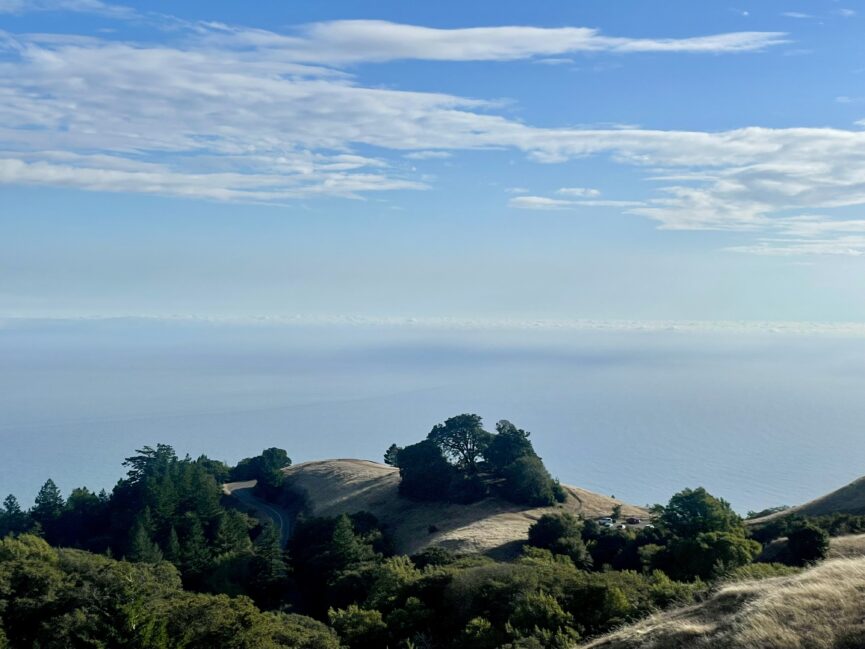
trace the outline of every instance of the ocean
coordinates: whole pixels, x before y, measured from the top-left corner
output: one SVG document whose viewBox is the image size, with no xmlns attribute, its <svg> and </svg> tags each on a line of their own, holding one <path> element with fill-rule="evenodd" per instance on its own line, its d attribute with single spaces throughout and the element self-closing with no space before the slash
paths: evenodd
<svg viewBox="0 0 865 649">
<path fill-rule="evenodd" d="M 502 418 L 532 432 L 532 442 L 552 473 L 563 481 L 641 505 L 667 501 L 676 490 L 703 485 L 742 512 L 809 500 L 865 474 L 865 336 L 856 328 L 585 322 L 563 323 L 348 320 L 236 320 L 120 318 L 116 319 L 9 319 L 0 321 L 0 497 L 12 492 L 27 506 L 49 476 L 66 492 L 77 486 L 110 489 L 123 474 L 122 460 L 144 445 L 171 444 L 179 454 L 204 455 L 233 462 L 272 446 L 284 447 L 295 462 L 336 457 L 379 459 L 389 444 L 407 445 L 423 438 L 434 424 L 463 411 L 481 414 L 489 431 Z"/>
</svg>

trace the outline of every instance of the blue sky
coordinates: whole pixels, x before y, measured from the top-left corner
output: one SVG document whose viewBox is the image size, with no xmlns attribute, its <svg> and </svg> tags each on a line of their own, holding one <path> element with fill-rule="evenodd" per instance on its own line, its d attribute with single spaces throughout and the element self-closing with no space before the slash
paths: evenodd
<svg viewBox="0 0 865 649">
<path fill-rule="evenodd" d="M 865 317 L 865 14 L 852 2 L 326 2 L 159 2 L 111 4 L 97 0 L 0 0 L 0 316 L 198 315 L 212 317 L 278 316 L 400 318 L 864 321 Z"/>
</svg>

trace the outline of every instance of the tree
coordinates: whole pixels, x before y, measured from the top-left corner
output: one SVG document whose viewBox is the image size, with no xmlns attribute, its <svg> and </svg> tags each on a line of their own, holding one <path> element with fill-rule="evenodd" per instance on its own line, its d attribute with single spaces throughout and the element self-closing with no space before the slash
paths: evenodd
<svg viewBox="0 0 865 649">
<path fill-rule="evenodd" d="M 477 463 L 492 440 L 492 435 L 482 428 L 482 420 L 480 416 L 475 414 L 463 414 L 447 419 L 444 423 L 436 425 L 429 434 L 427 439 L 437 445 L 445 456 L 453 460 L 458 468 L 469 471 L 476 471 Z"/>
<path fill-rule="evenodd" d="M 36 497 L 34 506 L 30 512 L 32 519 L 40 525 L 46 538 L 49 542 L 57 540 L 58 527 L 57 523 L 64 510 L 65 502 L 60 491 L 52 479 L 48 479 L 40 489 Z"/>
<path fill-rule="evenodd" d="M 230 510 L 219 517 L 214 545 L 214 551 L 217 556 L 231 556 L 251 553 L 253 545 L 249 535 L 248 517 L 240 511 Z"/>
<path fill-rule="evenodd" d="M 185 532 L 182 538 L 181 546 L 182 550 L 182 570 L 185 578 L 190 577 L 196 579 L 202 575 L 210 563 L 211 556 L 201 523 L 195 515 L 190 512 L 185 515 Z"/>
<path fill-rule="evenodd" d="M 529 527 L 528 540 L 532 546 L 541 548 L 552 549 L 558 541 L 564 538 L 580 537 L 583 525 L 573 514 L 562 512 L 563 513 L 545 514 Z"/>
<path fill-rule="evenodd" d="M 264 603 L 271 604 L 277 601 L 284 586 L 288 572 L 285 560 L 285 553 L 282 547 L 279 531 L 272 522 L 268 521 L 254 542 L 254 556 L 251 562 L 251 587 L 257 601 Z"/>
<path fill-rule="evenodd" d="M 9 534 L 20 534 L 29 530 L 32 526 L 32 522 L 29 515 L 21 509 L 19 502 L 14 495 L 10 494 L 3 500 L 3 508 L 0 512 L 0 538 L 4 537 Z"/>
<path fill-rule="evenodd" d="M 387 645 L 386 637 L 387 627 L 380 611 L 363 609 L 352 603 L 347 609 L 330 609 L 327 615 L 332 626 L 350 649 L 380 649 Z"/>
<path fill-rule="evenodd" d="M 675 539 L 660 558 L 662 562 L 661 566 L 667 574 L 675 579 L 690 580 L 695 578 L 708 579 L 720 576 L 731 570 L 752 562 L 761 551 L 761 545 L 739 533 L 723 532 L 704 532 L 692 537 Z"/>
<path fill-rule="evenodd" d="M 523 456 L 536 455 L 529 438 L 530 433 L 518 428 L 507 420 L 501 420 L 496 425 L 497 434 L 493 436 L 491 441 L 484 451 L 484 457 L 494 471 L 503 469 Z"/>
<path fill-rule="evenodd" d="M 336 564 L 342 568 L 350 566 L 372 557 L 371 549 L 356 535 L 351 519 L 347 515 L 343 514 L 336 519 L 332 537 L 331 552 Z"/>
<path fill-rule="evenodd" d="M 616 504 L 612 509 L 611 517 L 613 521 L 618 521 L 622 516 L 622 504 Z"/>
<path fill-rule="evenodd" d="M 166 544 L 165 555 L 166 560 L 167 560 L 177 567 L 180 567 L 182 562 L 182 551 L 178 535 L 175 527 L 171 526 Z"/>
<path fill-rule="evenodd" d="M 137 455 L 125 459 L 123 465 L 129 467 L 127 478 L 131 484 L 137 484 L 149 477 L 163 477 L 167 475 L 171 466 L 177 459 L 175 451 L 170 445 L 158 444 L 156 449 L 148 446 L 136 450 Z"/>
<path fill-rule="evenodd" d="M 47 520 L 53 520 L 59 518 L 63 511 L 65 503 L 60 491 L 52 479 L 49 478 L 40 489 L 36 497 L 34 506 L 31 513 L 36 520 L 41 523 Z"/>
<path fill-rule="evenodd" d="M 741 519 L 732 509 L 729 503 L 710 494 L 704 488 L 700 487 L 696 489 L 686 489 L 674 495 L 664 509 L 660 517 L 660 521 L 664 528 L 674 536 L 682 538 L 692 538 L 702 533 L 727 532 L 744 535 L 744 527 Z"/>
<path fill-rule="evenodd" d="M 554 490 L 554 483 L 539 457 L 535 455 L 523 455 L 502 470 L 504 481 L 502 485 L 502 494 L 509 500 L 516 503 L 534 506 L 545 506 L 554 504 L 556 500 L 556 494 Z"/>
<path fill-rule="evenodd" d="M 554 596 L 542 592 L 534 593 L 530 592 L 522 594 L 519 598 L 509 621 L 508 627 L 519 637 L 538 635 L 544 637 L 557 636 L 566 642 L 553 646 L 572 646 L 579 638 L 578 634 L 572 627 L 574 623 L 573 616 L 564 610 Z"/>
<path fill-rule="evenodd" d="M 788 560 L 792 565 L 803 566 L 825 558 L 829 549 L 829 535 L 824 530 L 810 523 L 803 523 L 788 534 L 787 545 Z"/>
<path fill-rule="evenodd" d="M 282 494 L 282 490 L 285 480 L 283 469 L 291 465 L 291 460 L 284 449 L 272 447 L 262 451 L 260 455 L 242 460 L 231 470 L 230 479 L 235 481 L 256 480 L 256 495 L 260 498 L 272 501 L 277 500 Z"/>
<path fill-rule="evenodd" d="M 425 440 L 416 444 L 405 447 L 399 454 L 401 481 L 399 487 L 399 491 L 402 495 L 420 500 L 447 500 L 452 476 L 455 471 L 445 458 L 439 446 L 430 440 Z"/>
<path fill-rule="evenodd" d="M 150 537 L 143 521 L 139 519 L 133 529 L 130 544 L 129 560 L 134 562 L 151 563 L 158 563 L 163 559 L 163 555 L 159 547 Z"/>
<path fill-rule="evenodd" d="M 577 567 L 588 568 L 593 564 L 582 538 L 582 523 L 571 514 L 563 512 L 564 513 L 545 514 L 529 528 L 528 541 L 531 546 L 548 550 L 556 554 L 568 555 Z"/>
<path fill-rule="evenodd" d="M 394 443 L 389 446 L 384 455 L 384 460 L 385 464 L 392 466 L 397 467 L 399 466 L 398 459 L 399 454 L 402 449 L 403 448 L 399 447 Z"/>
<path fill-rule="evenodd" d="M 263 482 L 270 488 L 275 489 L 281 487 L 284 480 L 285 476 L 282 470 L 291 465 L 291 460 L 285 450 L 275 447 L 271 447 L 263 451 L 260 457 L 260 466 L 258 474 L 258 478 L 259 482 Z"/>
</svg>

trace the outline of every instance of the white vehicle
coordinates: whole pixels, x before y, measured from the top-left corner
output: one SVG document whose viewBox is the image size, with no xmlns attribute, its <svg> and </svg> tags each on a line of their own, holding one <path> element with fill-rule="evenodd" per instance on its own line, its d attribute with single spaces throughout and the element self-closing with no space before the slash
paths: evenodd
<svg viewBox="0 0 865 649">
<path fill-rule="evenodd" d="M 605 518 L 601 518 L 597 521 L 601 526 L 608 527 L 612 527 L 614 523 L 613 522 L 612 518 L 606 517 Z"/>
</svg>

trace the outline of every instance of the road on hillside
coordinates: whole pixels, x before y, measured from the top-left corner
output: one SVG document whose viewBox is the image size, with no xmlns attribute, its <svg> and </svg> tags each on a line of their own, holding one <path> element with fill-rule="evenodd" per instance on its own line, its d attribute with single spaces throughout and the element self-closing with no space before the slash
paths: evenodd
<svg viewBox="0 0 865 649">
<path fill-rule="evenodd" d="M 235 498 L 244 505 L 266 518 L 272 520 L 279 532 L 281 547 L 285 549 L 291 536 L 293 522 L 297 513 L 266 502 L 254 496 L 254 488 L 257 483 L 256 479 L 250 481 L 226 483 L 222 486 L 225 494 Z"/>
</svg>

